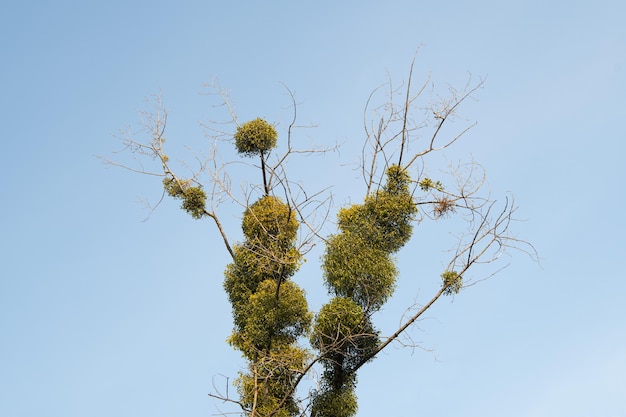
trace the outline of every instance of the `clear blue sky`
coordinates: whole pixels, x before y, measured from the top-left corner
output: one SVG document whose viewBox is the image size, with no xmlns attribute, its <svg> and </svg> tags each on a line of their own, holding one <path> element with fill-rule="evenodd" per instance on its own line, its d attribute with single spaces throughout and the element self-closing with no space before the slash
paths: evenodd
<svg viewBox="0 0 626 417">
<path fill-rule="evenodd" d="M 540 267 L 522 254 L 513 254 L 510 267 L 494 278 L 439 303 L 410 335 L 434 352 L 393 348 L 362 370 L 359 383 L 360 416 L 609 417 L 626 416 L 626 277 L 623 271 L 626 140 L 626 7 L 621 0 L 428 2 L 396 1 L 295 2 L 139 1 L 82 2 L 4 1 L 0 6 L 0 113 L 2 117 L 2 202 L 0 209 L 0 415 L 10 417 L 208 416 L 230 410 L 206 396 L 245 365 L 224 341 L 231 330 L 230 312 L 222 287 L 222 272 L 229 259 L 210 221 L 193 221 L 168 200 L 143 224 L 146 213 L 137 199 L 159 197 L 159 181 L 104 166 L 94 155 L 108 155 L 118 147 L 114 133 L 137 120 L 145 98 L 161 91 L 170 114 L 169 144 L 202 143 L 203 132 L 198 123 L 211 117 L 211 109 L 201 84 L 217 76 L 231 91 L 242 121 L 259 115 L 275 121 L 288 116 L 282 82 L 297 92 L 301 121 L 319 125 L 305 134 L 315 144 L 345 143 L 341 153 L 323 160 L 332 168 L 311 180 L 336 185 L 338 205 L 362 197 L 362 188 L 346 195 L 358 182 L 352 169 L 362 137 L 362 109 L 368 94 L 388 76 L 401 83 L 418 45 L 417 76 L 431 75 L 440 86 L 463 83 L 467 73 L 488 78 L 485 87 L 461 114 L 479 125 L 449 153 L 450 159 L 473 157 L 486 168 L 493 197 L 512 191 L 520 207 L 519 236 L 534 243 L 543 260 Z M 376 320 L 381 329 L 393 329 L 407 301 L 425 301 L 433 291 L 442 260 L 418 256 L 437 242 L 436 235 L 417 228 L 414 243 L 398 255 L 402 273 L 397 296 Z M 310 294 L 312 307 L 325 301 L 315 253 L 297 278 Z M 237 213 L 224 212 L 228 231 L 238 238 Z"/>
</svg>

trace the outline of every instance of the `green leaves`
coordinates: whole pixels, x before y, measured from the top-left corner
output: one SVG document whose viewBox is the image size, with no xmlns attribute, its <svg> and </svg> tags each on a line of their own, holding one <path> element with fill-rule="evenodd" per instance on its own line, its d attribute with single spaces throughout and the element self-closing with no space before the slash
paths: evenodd
<svg viewBox="0 0 626 417">
<path fill-rule="evenodd" d="M 325 352 L 335 349 L 340 345 L 362 333 L 362 325 L 364 321 L 364 311 L 359 305 L 349 298 L 343 297 L 333 297 L 330 302 L 323 306 L 317 316 L 311 342 L 314 347 Z"/>
<path fill-rule="evenodd" d="M 323 374 L 321 389 L 312 393 L 312 416 L 321 417 L 354 416 L 357 410 L 357 400 L 354 391 L 356 383 L 355 367 L 359 365 L 363 358 L 374 352 L 379 343 L 379 338 L 363 308 L 350 298 L 342 297 L 333 297 L 330 302 L 323 306 L 317 316 L 311 338 L 312 346 L 319 350 L 322 356 L 321 362 L 326 369 Z"/>
<path fill-rule="evenodd" d="M 241 373 L 236 383 L 240 396 L 240 402 L 248 410 L 255 409 L 258 416 L 267 416 L 271 415 L 285 417 L 299 415 L 299 409 L 294 397 L 295 392 L 290 392 L 299 374 L 304 368 L 305 361 L 309 359 L 305 351 L 298 347 L 289 346 L 273 349 L 268 355 L 260 356 L 255 362 L 251 362 L 249 372 Z"/>
<path fill-rule="evenodd" d="M 395 281 L 398 273 L 390 254 L 397 252 L 409 239 L 412 233 L 412 222 L 417 210 L 409 189 L 410 178 L 407 173 L 398 166 L 394 165 L 387 170 L 387 180 L 384 187 L 372 195 L 367 196 L 363 204 L 341 209 L 338 215 L 339 234 L 333 236 L 328 240 L 323 260 L 324 277 L 331 293 L 352 299 L 368 312 L 377 311 L 392 294 L 395 287 Z"/>
<path fill-rule="evenodd" d="M 362 204 L 342 209 L 338 215 L 339 232 L 328 239 L 323 259 L 323 271 L 326 284 L 333 297 L 317 314 L 310 337 L 311 345 L 321 353 L 320 362 L 324 367 L 320 389 L 312 394 L 312 415 L 319 417 L 354 416 L 357 408 L 355 389 L 357 369 L 373 357 L 380 343 L 378 333 L 371 321 L 371 314 L 379 309 L 393 293 L 398 272 L 392 257 L 409 239 L 412 233 L 412 224 L 417 210 L 409 189 L 410 177 L 400 166 L 391 166 L 386 173 L 387 180 L 382 188 L 368 196 Z M 237 380 L 243 404 L 261 414 L 271 414 L 288 417 L 299 413 L 291 388 L 299 369 L 303 368 L 307 353 L 296 345 L 298 338 L 309 331 L 312 319 L 303 290 L 289 279 L 300 266 L 301 256 L 295 246 L 299 224 L 291 207 L 275 196 L 265 195 L 247 208 L 243 215 L 242 226 L 245 241 L 233 248 L 233 262 L 226 268 L 224 285 L 232 305 L 235 328 L 229 342 L 250 361 L 250 370 Z M 258 119 L 242 126 L 237 132 L 236 143 L 239 151 L 251 155 L 271 148 L 272 129 L 268 129 L 265 121 Z M 174 195 L 185 195 L 187 188 L 181 186 L 179 191 L 173 183 L 170 187 Z"/>
<path fill-rule="evenodd" d="M 392 257 L 411 237 L 412 225 L 417 209 L 409 189 L 410 177 L 400 166 L 392 165 L 386 172 L 387 179 L 383 188 L 366 197 L 363 204 L 350 206 L 339 211 L 338 216 L 339 233 L 330 237 L 327 241 L 326 250 L 322 258 L 325 281 L 330 293 L 336 295 L 320 311 L 316 317 L 311 338 L 312 345 L 320 351 L 325 369 L 322 380 L 322 389 L 313 393 L 312 417 L 348 417 L 356 414 L 356 399 L 354 388 L 356 380 L 355 371 L 364 363 L 373 358 L 379 345 L 379 337 L 371 322 L 371 314 L 379 309 L 393 293 L 398 272 Z"/>
<path fill-rule="evenodd" d="M 293 209 L 275 196 L 265 195 L 247 208 L 243 215 L 242 226 L 245 241 L 233 248 L 233 262 L 226 267 L 224 286 L 232 305 L 235 328 L 228 341 L 249 360 L 249 372 L 241 374 L 237 382 L 242 404 L 249 409 L 254 409 L 256 414 L 289 417 L 300 413 L 294 398 L 295 391 L 291 389 L 308 356 L 305 350 L 297 346 L 297 340 L 308 331 L 313 317 L 309 311 L 304 291 L 289 279 L 299 267 L 302 256 L 295 246 L 299 224 Z"/>
<path fill-rule="evenodd" d="M 300 265 L 301 255 L 294 245 L 297 237 L 298 222 L 295 217 L 295 212 L 278 198 L 273 196 L 264 196 L 252 205 L 244 212 L 242 226 L 243 232 L 246 239 L 244 243 L 233 247 L 234 262 L 228 265 L 225 272 L 225 281 L 224 286 L 233 306 L 233 313 L 236 325 L 242 326 L 240 316 L 243 308 L 249 301 L 249 297 L 256 292 L 259 284 L 264 281 L 270 279 L 280 283 L 293 275 Z"/>
<path fill-rule="evenodd" d="M 383 189 L 367 197 L 362 205 L 356 205 L 340 210 L 338 217 L 338 227 L 344 232 L 355 233 L 375 247 L 389 253 L 394 253 L 407 243 L 412 234 L 412 222 L 417 212 L 417 208 L 410 193 L 409 186 L 410 177 L 400 167 L 393 165 L 387 170 L 387 181 Z"/>
<path fill-rule="evenodd" d="M 343 297 L 333 297 L 329 303 L 325 304 L 317 315 L 311 340 L 312 346 L 321 351 L 325 356 L 321 361 L 332 368 L 338 364 L 343 371 L 349 371 L 351 367 L 359 363 L 362 357 L 373 351 L 378 343 L 378 335 L 362 307 L 349 298 Z"/>
<path fill-rule="evenodd" d="M 458 294 L 461 289 L 463 285 L 462 276 L 455 271 L 446 271 L 440 275 L 443 281 L 444 293 L 446 295 Z"/>
<path fill-rule="evenodd" d="M 394 291 L 397 274 L 397 270 L 389 254 L 375 246 L 358 234 L 352 233 L 342 233 L 331 237 L 328 241 L 326 252 L 324 258 L 324 277 L 329 290 L 336 295 L 350 298 L 367 311 L 379 309 Z"/>
<path fill-rule="evenodd" d="M 166 176 L 163 180 L 165 191 L 172 197 L 182 200 L 181 208 L 190 214 L 193 218 L 198 219 L 202 218 L 205 214 L 206 194 L 201 187 L 192 187 L 189 180 L 182 181 L 172 177 Z"/>
<path fill-rule="evenodd" d="M 251 359 L 260 351 L 270 346 L 287 346 L 296 342 L 297 338 L 307 331 L 311 321 L 312 316 L 308 309 L 304 291 L 291 281 L 284 281 L 278 289 L 275 280 L 268 279 L 262 282 L 254 293 L 251 293 L 246 304 L 243 308 L 243 322 L 239 330 L 231 337 L 230 342 Z"/>
<path fill-rule="evenodd" d="M 261 118 L 258 118 L 245 123 L 239 126 L 234 136 L 237 151 L 245 156 L 251 157 L 272 149 L 276 145 L 277 139 L 277 132 L 273 126 Z"/>
<path fill-rule="evenodd" d="M 292 245 L 295 241 L 299 224 L 296 218 L 294 210 L 275 196 L 267 196 L 263 197 L 249 207 L 245 212 L 243 217 L 242 228 L 244 235 L 248 241 L 257 241 L 265 245 L 272 246 L 275 244 L 279 247 L 284 247 L 287 245 Z"/>
<path fill-rule="evenodd" d="M 426 192 L 432 189 L 442 192 L 444 191 L 444 187 L 440 181 L 435 182 L 431 179 L 427 177 L 422 179 L 419 183 L 420 188 L 424 191 Z"/>
<path fill-rule="evenodd" d="M 348 417 L 356 415 L 357 409 L 357 398 L 352 387 L 346 387 L 336 390 L 326 389 L 315 393 L 312 403 L 311 417 Z"/>
</svg>

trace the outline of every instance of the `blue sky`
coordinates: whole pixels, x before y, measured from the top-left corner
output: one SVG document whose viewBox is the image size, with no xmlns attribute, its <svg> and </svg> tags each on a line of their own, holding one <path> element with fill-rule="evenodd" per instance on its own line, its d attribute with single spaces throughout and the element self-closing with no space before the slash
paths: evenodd
<svg viewBox="0 0 626 417">
<path fill-rule="evenodd" d="M 137 125 L 145 98 L 160 91 L 170 112 L 168 142 L 183 157 L 185 143 L 198 148 L 204 143 L 200 122 L 211 118 L 214 111 L 202 85 L 216 76 L 231 92 L 241 121 L 260 116 L 279 121 L 289 118 L 282 82 L 297 93 L 300 122 L 319 125 L 302 137 L 314 144 L 344 143 L 340 153 L 303 161 L 318 168 L 309 180 L 313 187 L 334 185 L 336 206 L 360 199 L 364 193 L 350 164 L 356 161 L 363 135 L 362 111 L 369 92 L 390 77 L 400 84 L 418 47 L 416 77 L 431 75 L 437 86 L 462 85 L 469 74 L 487 79 L 484 87 L 460 113 L 479 124 L 445 156 L 451 160 L 472 157 L 486 168 L 493 197 L 513 192 L 525 222 L 516 225 L 519 236 L 534 243 L 542 259 L 541 266 L 514 252 L 509 267 L 497 276 L 437 304 L 410 334 L 431 352 L 393 347 L 361 371 L 359 381 L 360 415 L 614 417 L 626 415 L 626 285 L 620 263 L 625 254 L 624 185 L 626 66 L 626 6 L 620 1 L 527 1 L 429 2 L 399 1 L 291 2 L 152 2 L 4 1 L 0 7 L 0 112 L 3 122 L 1 233 L 0 320 L 0 416 L 205 416 L 232 410 L 206 396 L 245 365 L 224 341 L 232 328 L 229 309 L 222 287 L 222 272 L 229 259 L 210 221 L 194 221 L 179 210 L 177 202 L 167 201 L 146 221 L 140 198 L 159 199 L 159 181 L 105 166 L 96 157 L 120 148 L 114 134 L 129 125 Z M 427 300 L 435 289 L 445 254 L 441 229 L 417 226 L 413 243 L 398 255 L 401 272 L 398 291 L 377 319 L 380 329 L 393 330 L 408 303 Z M 312 308 L 325 301 L 318 265 L 318 253 L 313 252 L 296 279 L 308 291 Z M 229 233 L 238 240 L 238 210 L 222 213 Z"/>
</svg>

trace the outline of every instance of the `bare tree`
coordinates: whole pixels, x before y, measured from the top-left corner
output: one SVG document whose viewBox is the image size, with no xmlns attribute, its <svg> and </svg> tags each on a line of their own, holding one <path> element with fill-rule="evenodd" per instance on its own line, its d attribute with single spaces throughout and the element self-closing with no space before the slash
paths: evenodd
<svg viewBox="0 0 626 417">
<path fill-rule="evenodd" d="M 482 87 L 485 81 L 469 78 L 461 90 L 449 87 L 445 96 L 437 96 L 429 76 L 415 88 L 414 57 L 405 83 L 396 88 L 390 79 L 370 94 L 364 110 L 364 140 L 360 164 L 365 192 L 362 203 L 339 209 L 336 233 L 326 237 L 323 232 L 333 210 L 331 189 L 312 190 L 289 177 L 289 160 L 304 155 L 321 155 L 336 151 L 338 147 L 298 149 L 292 136 L 301 129 L 313 127 L 297 125 L 298 107 L 294 93 L 285 86 L 292 114 L 284 130 L 285 139 L 277 147 L 275 126 L 260 119 L 240 124 L 229 93 L 216 81 L 206 85 L 227 118 L 203 123 L 210 144 L 204 156 L 195 155 L 194 169 L 183 163 L 187 176 L 174 168 L 164 148 L 168 114 L 159 95 L 154 99 L 152 112 L 142 113 L 143 131 L 119 135 L 125 151 L 134 156 L 135 166 L 106 158 L 106 163 L 163 179 L 163 194 L 152 210 L 168 195 L 181 201 L 183 209 L 196 219 L 210 218 L 233 261 L 227 268 L 225 288 L 233 306 L 235 330 L 229 342 L 249 360 L 249 373 L 242 373 L 235 384 L 239 393 L 234 397 L 226 387 L 208 395 L 239 407 L 248 416 L 348 416 L 356 414 L 355 373 L 401 336 L 442 296 L 456 294 L 506 267 L 499 259 L 510 249 L 520 250 L 537 259 L 533 246 L 511 233 L 517 205 L 509 194 L 499 201 L 485 192 L 486 175 L 481 166 L 472 160 L 454 165 L 441 179 L 427 175 L 430 155 L 448 150 L 475 125 L 471 123 L 457 127 L 453 122 L 460 107 Z M 407 306 L 407 315 L 394 333 L 382 337 L 371 319 L 391 296 L 398 272 L 391 257 L 411 238 L 414 224 L 453 218 L 462 228 L 451 250 L 446 268 L 440 273 L 441 288 L 422 306 Z M 327 246 L 321 266 L 331 298 L 313 317 L 292 278 L 303 256 L 320 241 Z M 220 220 L 219 208 L 224 201 L 237 203 L 243 212 L 243 227 L 246 240 L 242 243 L 231 242 Z M 258 185 L 239 184 L 233 179 L 243 164 L 261 173 Z M 223 160 L 219 151 L 234 142 L 240 154 L 252 159 Z M 302 381 L 314 379 L 318 387 L 310 392 L 302 392 Z M 310 349 L 301 345 L 308 338 Z"/>
</svg>

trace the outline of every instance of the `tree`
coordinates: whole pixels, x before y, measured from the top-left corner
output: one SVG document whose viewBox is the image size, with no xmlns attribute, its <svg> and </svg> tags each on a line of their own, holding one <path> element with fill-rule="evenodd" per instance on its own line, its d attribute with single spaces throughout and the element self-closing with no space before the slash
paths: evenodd
<svg viewBox="0 0 626 417">
<path fill-rule="evenodd" d="M 452 168 L 448 177 L 434 179 L 426 175 L 428 157 L 453 145 L 474 125 L 466 126 L 450 134 L 447 128 L 460 106 L 482 86 L 484 81 L 470 82 L 461 90 L 450 88 L 444 99 L 422 103 L 431 81 L 427 79 L 417 90 L 412 87 L 414 59 L 404 88 L 394 89 L 390 81 L 372 92 L 365 108 L 365 140 L 360 165 L 365 191 L 362 202 L 338 209 L 335 232 L 325 237 L 323 231 L 332 208 L 329 190 L 313 192 L 289 177 L 288 161 L 303 154 L 323 154 L 336 148 L 296 149 L 291 139 L 298 127 L 295 95 L 288 89 L 293 114 L 281 140 L 276 126 L 261 118 L 239 123 L 229 97 L 217 82 L 210 85 L 228 114 L 228 124 L 206 123 L 211 145 L 208 156 L 197 159 L 200 167 L 185 177 L 173 168 L 164 149 L 167 113 L 158 97 L 154 113 L 145 113 L 145 141 L 132 135 L 121 137 L 126 149 L 147 161 L 156 161 L 159 167 L 155 171 L 108 161 L 133 171 L 162 177 L 163 194 L 181 200 L 181 208 L 195 219 L 211 219 L 231 258 L 225 270 L 224 288 L 232 307 L 234 330 L 227 342 L 247 360 L 247 370 L 236 379 L 238 398 L 212 393 L 208 395 L 239 405 L 244 415 L 259 417 L 308 415 L 316 417 L 346 417 L 355 415 L 358 407 L 355 392 L 357 371 L 398 338 L 442 296 L 455 294 L 479 281 L 468 279 L 470 269 L 495 262 L 509 248 L 519 249 L 535 257 L 533 246 L 509 233 L 516 207 L 510 195 L 501 203 L 484 194 L 485 174 L 478 164 L 470 162 Z M 382 306 L 392 297 L 399 272 L 394 256 L 411 238 L 416 224 L 456 218 L 465 228 L 440 276 L 441 286 L 428 302 L 411 312 L 407 320 L 391 335 L 382 336 L 373 321 Z M 316 314 L 309 310 L 305 293 L 293 280 L 307 252 L 319 241 L 326 246 L 320 264 L 329 299 Z M 230 161 L 221 161 L 219 147 L 234 145 L 242 160 L 248 160 L 259 174 L 259 184 L 246 187 L 242 197 L 234 191 Z M 243 242 L 231 243 L 220 221 L 218 209 L 224 200 L 241 205 Z M 321 371 L 312 390 L 303 393 L 303 381 L 316 370 Z M 379 93 L 385 94 L 381 105 L 375 105 Z"/>
</svg>

